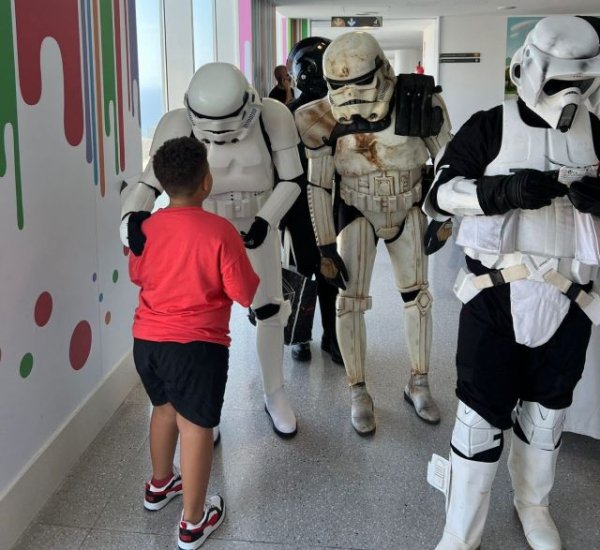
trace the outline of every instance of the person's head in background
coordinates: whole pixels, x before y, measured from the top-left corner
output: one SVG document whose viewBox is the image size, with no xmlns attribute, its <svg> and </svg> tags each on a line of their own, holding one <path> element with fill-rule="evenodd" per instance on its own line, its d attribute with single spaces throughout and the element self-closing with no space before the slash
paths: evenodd
<svg viewBox="0 0 600 550">
<path fill-rule="evenodd" d="M 180 137 L 165 141 L 153 156 L 153 163 L 154 173 L 169 197 L 171 206 L 199 206 L 205 198 L 209 195 L 212 188 L 212 180 L 207 159 L 207 151 L 205 146 L 196 139 L 189 137 Z"/>
<path fill-rule="evenodd" d="M 274 70 L 274 76 L 278 86 L 282 88 L 285 86 L 285 82 L 291 85 L 291 78 L 285 65 L 277 65 Z"/>
</svg>

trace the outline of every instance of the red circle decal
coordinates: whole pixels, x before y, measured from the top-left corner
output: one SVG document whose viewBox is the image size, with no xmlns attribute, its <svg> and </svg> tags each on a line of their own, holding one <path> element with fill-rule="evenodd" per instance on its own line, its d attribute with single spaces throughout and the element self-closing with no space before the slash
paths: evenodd
<svg viewBox="0 0 600 550">
<path fill-rule="evenodd" d="M 45 326 L 48 322 L 50 318 L 52 311 L 53 305 L 53 301 L 51 295 L 47 292 L 41 293 L 36 302 L 34 310 L 34 319 L 36 324 L 41 327 Z"/>
<path fill-rule="evenodd" d="M 75 328 L 71 337 L 69 352 L 69 357 L 71 365 L 74 370 L 80 370 L 85 364 L 89 356 L 91 350 L 92 338 L 92 332 L 90 324 L 86 321 L 80 321 Z"/>
</svg>

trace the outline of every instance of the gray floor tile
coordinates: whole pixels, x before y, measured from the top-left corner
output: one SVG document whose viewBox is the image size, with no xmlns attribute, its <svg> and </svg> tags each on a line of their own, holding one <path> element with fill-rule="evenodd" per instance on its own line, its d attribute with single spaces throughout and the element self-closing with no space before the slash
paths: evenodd
<svg viewBox="0 0 600 550">
<path fill-rule="evenodd" d="M 87 531 L 86 529 L 32 523 L 28 529 L 13 548 L 15 550 L 76 550 L 80 548 L 82 543 L 86 537 Z"/>
<path fill-rule="evenodd" d="M 148 550 L 173 550 L 177 548 L 175 528 L 170 536 L 144 533 L 126 532 L 118 532 L 99 529 L 92 529 L 81 546 L 87 550 L 135 550 L 139 549 Z"/>
</svg>

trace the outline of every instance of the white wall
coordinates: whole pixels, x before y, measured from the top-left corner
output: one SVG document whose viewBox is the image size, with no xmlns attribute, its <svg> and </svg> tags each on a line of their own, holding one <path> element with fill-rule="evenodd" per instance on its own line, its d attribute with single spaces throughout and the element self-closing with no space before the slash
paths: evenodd
<svg viewBox="0 0 600 550">
<path fill-rule="evenodd" d="M 15 74 L 5 74 L 0 102 L 15 105 L 15 120 L 0 119 L 0 130 L 7 140 L 0 142 L 0 155 L 8 161 L 0 185 L 5 197 L 0 202 L 0 295 L 0 548 L 8 549 L 58 485 L 134 384 L 135 374 L 129 362 L 123 361 L 132 347 L 131 324 L 137 294 L 128 277 L 127 257 L 119 238 L 120 206 L 119 189 L 122 180 L 142 168 L 136 64 L 126 57 L 136 50 L 126 41 L 125 20 L 126 2 L 120 1 L 120 51 L 105 49 L 96 56 L 85 56 L 82 47 L 95 48 L 80 26 L 79 2 L 65 6 L 63 15 L 38 26 L 46 35 L 40 46 L 27 23 L 27 8 L 12 1 L 14 39 L 1 55 L 15 57 Z M 19 228 L 15 190 L 21 187 L 24 223 Z M 109 31 L 103 38 L 102 46 L 119 44 Z M 40 75 L 41 95 L 31 94 Z M 101 392 L 109 379 L 115 382 L 107 394 Z M 85 87 L 81 69 L 89 76 Z M 89 59 L 103 59 L 100 67 Z M 74 63 L 64 63 L 69 55 Z M 10 84 L 18 73 L 15 87 Z M 129 29 L 130 40 L 136 35 Z M 33 50 L 31 59 L 24 56 Z"/>
<path fill-rule="evenodd" d="M 440 23 L 439 19 L 436 19 L 423 30 L 423 36 L 422 57 L 421 62 L 426 74 L 434 76 L 436 83 L 439 79 L 439 65 L 438 61 L 439 57 L 439 29 Z"/>
<path fill-rule="evenodd" d="M 394 74 L 407 73 L 414 73 L 417 62 L 421 60 L 422 54 L 419 50 L 413 49 L 398 49 L 386 52 L 386 54 L 391 61 L 394 70 Z"/>
<path fill-rule="evenodd" d="M 506 16 L 474 16 L 470 17 L 442 17 L 440 25 L 440 54 L 449 53 L 481 52 L 481 63 L 440 63 L 438 82 L 443 86 L 443 96 L 448 107 L 454 132 L 476 111 L 488 109 L 502 102 L 504 95 L 504 68 L 506 44 Z"/>
</svg>

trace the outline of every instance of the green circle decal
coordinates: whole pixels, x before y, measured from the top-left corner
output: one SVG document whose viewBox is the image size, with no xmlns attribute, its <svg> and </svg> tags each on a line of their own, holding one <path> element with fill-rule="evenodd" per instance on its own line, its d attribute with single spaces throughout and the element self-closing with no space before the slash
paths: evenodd
<svg viewBox="0 0 600 550">
<path fill-rule="evenodd" d="M 118 270 L 115 269 L 113 272 L 112 277 L 113 283 L 116 283 L 118 281 L 119 273 L 118 275 Z"/>
<path fill-rule="evenodd" d="M 19 370 L 22 378 L 27 378 L 30 374 L 32 370 L 34 361 L 32 353 L 26 353 L 21 360 Z"/>
</svg>

